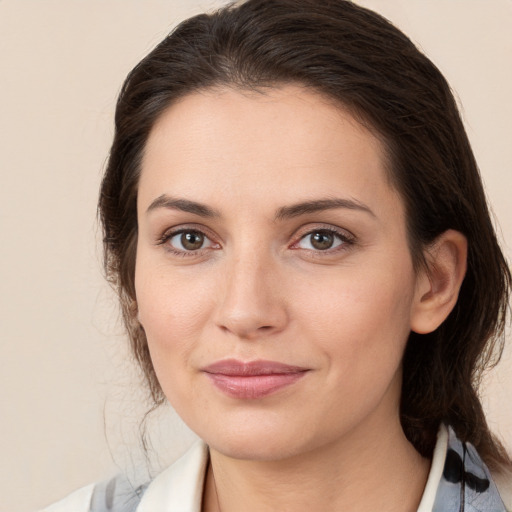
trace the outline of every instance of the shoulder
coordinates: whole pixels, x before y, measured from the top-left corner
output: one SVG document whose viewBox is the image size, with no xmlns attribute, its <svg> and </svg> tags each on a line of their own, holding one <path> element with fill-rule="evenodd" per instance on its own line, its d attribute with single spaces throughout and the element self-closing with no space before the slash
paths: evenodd
<svg viewBox="0 0 512 512">
<path fill-rule="evenodd" d="M 511 511 L 511 481 L 510 474 L 498 474 L 494 472 L 492 474 L 471 443 L 461 441 L 452 428 L 448 426 L 448 441 L 444 466 L 437 489 L 433 511 L 441 512 L 462 510 L 488 512 L 502 512 Z"/>
<path fill-rule="evenodd" d="M 62 500 L 40 511 L 41 512 L 153 512 L 163 510 L 171 512 L 176 511 L 199 512 L 202 499 L 202 492 L 205 474 L 208 461 L 208 450 L 205 444 L 201 442 L 197 442 L 178 460 L 149 483 L 136 487 L 125 475 L 119 475 L 109 480 L 88 486 L 78 490 Z"/>
<path fill-rule="evenodd" d="M 87 486 L 76 491 L 60 501 L 40 511 L 41 512 L 135 512 L 145 491 L 149 484 L 136 486 L 124 475 L 120 474 L 108 480 Z"/>
</svg>

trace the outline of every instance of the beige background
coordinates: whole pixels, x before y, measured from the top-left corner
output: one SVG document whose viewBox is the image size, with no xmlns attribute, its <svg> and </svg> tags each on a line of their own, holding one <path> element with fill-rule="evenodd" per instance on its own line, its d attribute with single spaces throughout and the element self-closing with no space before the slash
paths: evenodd
<svg viewBox="0 0 512 512">
<path fill-rule="evenodd" d="M 67 494 L 71 490 L 143 460 L 142 452 L 137 446 L 138 426 L 145 409 L 136 371 L 128 363 L 113 296 L 101 276 L 95 208 L 98 185 L 111 138 L 115 97 L 125 75 L 181 18 L 222 2 L 191 0 L 91 0 L 84 2 L 64 0 L 0 0 L 0 220 L 1 224 L 0 307 L 1 344 L 0 349 L 0 512 L 30 511 Z M 506 251 L 510 259 L 512 240 L 512 100 L 512 0 L 366 0 L 359 3 L 373 7 L 403 28 L 441 68 L 462 100 L 467 128 L 481 167 L 489 197 L 500 224 Z M 511 359 L 508 355 L 489 377 L 484 399 L 492 425 L 512 449 Z M 178 455 L 192 438 L 169 412 L 152 419 L 154 438 L 153 467 Z"/>
</svg>

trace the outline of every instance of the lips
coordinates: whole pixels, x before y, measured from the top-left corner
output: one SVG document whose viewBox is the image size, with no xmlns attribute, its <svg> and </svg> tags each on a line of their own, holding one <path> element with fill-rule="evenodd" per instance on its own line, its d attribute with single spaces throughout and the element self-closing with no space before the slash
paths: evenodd
<svg viewBox="0 0 512 512">
<path fill-rule="evenodd" d="M 293 384 L 305 376 L 309 369 L 271 361 L 260 361 L 244 362 L 231 359 L 217 362 L 201 369 L 218 390 L 231 397 L 241 399 L 256 399 L 265 397 Z"/>
</svg>

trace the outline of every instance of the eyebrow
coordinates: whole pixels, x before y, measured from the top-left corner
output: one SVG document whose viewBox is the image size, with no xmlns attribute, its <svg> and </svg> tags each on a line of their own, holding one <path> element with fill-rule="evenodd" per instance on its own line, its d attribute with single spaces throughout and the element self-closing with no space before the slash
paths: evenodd
<svg viewBox="0 0 512 512">
<path fill-rule="evenodd" d="M 375 215 L 369 207 L 359 201 L 353 199 L 337 198 L 329 198 L 303 202 L 288 206 L 283 207 L 278 210 L 275 216 L 275 220 L 282 220 L 292 218 L 311 213 L 315 213 L 320 211 L 341 208 L 361 211 L 367 213 L 373 217 L 375 217 Z"/>
<path fill-rule="evenodd" d="M 155 199 L 149 206 L 146 212 L 147 214 L 157 209 L 162 208 L 178 210 L 204 217 L 220 217 L 220 213 L 217 211 L 203 204 L 193 201 L 185 199 L 174 198 L 164 194 Z"/>
<path fill-rule="evenodd" d="M 275 215 L 275 220 L 283 220 L 296 217 L 307 214 L 326 210 L 342 208 L 353 210 L 358 210 L 367 213 L 375 218 L 375 215 L 369 207 L 359 201 L 353 199 L 335 198 L 329 198 L 302 202 L 279 208 Z M 163 193 L 151 203 L 146 212 L 147 213 L 160 208 L 172 209 L 194 214 L 203 217 L 212 218 L 221 216 L 219 212 L 201 203 L 185 199 L 171 197 Z"/>
</svg>

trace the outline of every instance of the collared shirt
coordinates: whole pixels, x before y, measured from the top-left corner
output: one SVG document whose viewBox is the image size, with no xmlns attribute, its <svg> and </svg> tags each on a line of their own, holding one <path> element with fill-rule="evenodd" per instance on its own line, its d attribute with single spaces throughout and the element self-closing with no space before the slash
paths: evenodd
<svg viewBox="0 0 512 512">
<path fill-rule="evenodd" d="M 124 477 L 117 477 L 107 482 L 86 487 L 41 512 L 200 512 L 204 482 L 208 461 L 208 448 L 203 442 L 196 442 L 187 453 L 148 484 L 135 488 Z M 507 511 L 489 471 L 472 445 L 459 440 L 452 429 L 442 426 L 439 431 L 428 480 L 417 512 L 503 512 Z"/>
</svg>

